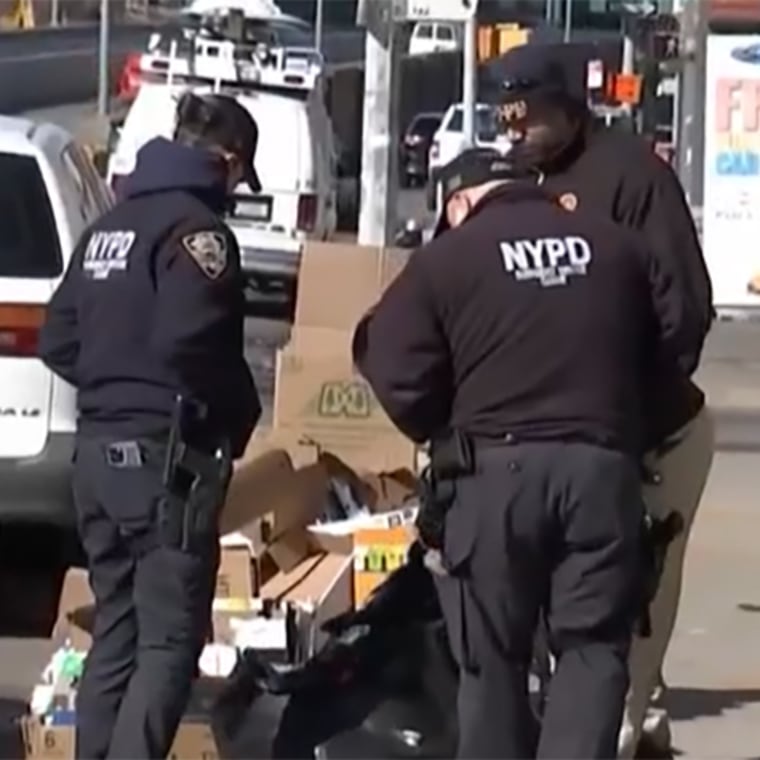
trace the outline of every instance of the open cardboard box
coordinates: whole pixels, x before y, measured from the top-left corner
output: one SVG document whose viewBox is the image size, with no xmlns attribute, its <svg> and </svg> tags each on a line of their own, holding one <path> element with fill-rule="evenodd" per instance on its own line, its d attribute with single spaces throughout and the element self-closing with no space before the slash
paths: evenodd
<svg viewBox="0 0 760 760">
<path fill-rule="evenodd" d="M 222 683 L 222 679 L 208 678 L 200 678 L 195 683 L 190 701 L 168 756 L 168 760 L 218 760 L 220 754 L 211 729 L 210 719 L 214 698 Z M 40 716 L 26 715 L 19 720 L 26 760 L 75 760 L 75 727 L 71 725 L 45 725 Z"/>
<path fill-rule="evenodd" d="M 332 452 L 357 469 L 386 470 L 415 466 L 415 446 L 398 432 L 383 411 L 367 383 L 354 369 L 351 354 L 351 338 L 356 325 L 401 270 L 408 259 L 408 251 L 333 243 L 313 243 L 306 244 L 302 255 L 295 318 L 290 343 L 278 352 L 275 391 L 274 428 L 313 442 L 323 450 Z"/>
<path fill-rule="evenodd" d="M 36 716 L 26 716 L 20 719 L 20 724 L 26 760 L 75 760 L 75 727 L 68 725 L 59 725 L 47 726 Z M 167 760 L 218 760 L 220 756 L 209 722 L 197 720 L 182 721 L 179 728 Z"/>
</svg>

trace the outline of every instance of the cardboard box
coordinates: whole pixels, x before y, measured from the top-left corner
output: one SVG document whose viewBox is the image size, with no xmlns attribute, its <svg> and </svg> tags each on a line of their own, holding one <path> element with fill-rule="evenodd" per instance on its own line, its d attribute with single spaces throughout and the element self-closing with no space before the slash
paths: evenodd
<svg viewBox="0 0 760 760">
<path fill-rule="evenodd" d="M 278 353 L 275 388 L 274 427 L 294 437 L 315 443 L 320 449 L 334 453 L 356 469 L 385 470 L 415 466 L 415 446 L 396 430 L 381 408 L 369 386 L 354 369 L 351 354 L 351 339 L 356 325 L 405 265 L 409 255 L 408 251 L 328 243 L 308 243 L 302 255 L 295 318 L 290 343 Z"/>
<path fill-rule="evenodd" d="M 305 352 L 296 346 L 287 346 L 278 353 L 274 411 L 276 427 L 299 435 L 313 442 L 322 450 L 336 454 L 356 469 L 390 470 L 415 465 L 415 446 L 396 429 L 378 403 L 369 385 L 354 369 L 350 354 L 320 354 L 309 349 Z"/>
<path fill-rule="evenodd" d="M 214 609 L 247 610 L 251 608 L 252 600 L 256 593 L 257 585 L 256 571 L 251 544 L 245 537 L 239 534 L 232 534 L 221 539 L 221 552 L 213 605 Z"/>
<path fill-rule="evenodd" d="M 214 612 L 214 642 L 240 648 L 249 648 L 284 653 L 289 644 L 287 609 L 293 609 L 304 633 L 301 646 L 321 646 L 325 639 L 319 629 L 326 620 L 351 608 L 353 600 L 353 554 L 336 551 L 314 554 L 304 559 L 289 572 L 279 571 L 261 587 L 256 612 Z M 268 614 L 263 615 L 265 607 Z"/>
<path fill-rule="evenodd" d="M 66 572 L 60 596 L 56 621 L 53 631 L 52 640 L 60 645 L 68 639 L 75 650 L 88 651 L 92 643 L 90 634 L 79 626 L 73 618 L 74 614 L 79 610 L 92 607 L 94 603 L 94 597 L 89 582 L 89 574 L 85 569 L 71 568 Z"/>
<path fill-rule="evenodd" d="M 384 582 L 390 574 L 406 562 L 408 550 L 415 538 L 414 528 L 410 525 L 404 525 L 400 527 L 358 530 L 354 535 L 354 543 L 355 547 L 353 583 L 354 589 L 354 603 L 357 607 L 362 605 L 376 588 Z"/>
<path fill-rule="evenodd" d="M 302 612 L 306 619 L 304 623 L 307 629 L 308 649 L 315 650 L 322 646 L 328 638 L 320 631 L 321 625 L 329 619 L 350 609 L 353 601 L 353 559 L 351 554 L 325 553 L 307 558 L 289 573 L 280 573 L 268 581 L 261 589 L 261 598 L 278 606 L 282 609 L 289 605 Z"/>
<path fill-rule="evenodd" d="M 325 328 L 352 333 L 357 323 L 404 267 L 410 255 L 409 250 L 363 246 L 331 242 L 310 242 L 305 245 L 300 264 L 299 281 L 293 332 L 297 333 L 302 327 Z"/>
<path fill-rule="evenodd" d="M 26 716 L 19 721 L 27 760 L 75 760 L 75 726 L 45 726 L 38 717 Z M 182 721 L 168 756 L 169 760 L 218 760 L 219 754 L 210 726 L 206 721 Z"/>
<path fill-rule="evenodd" d="M 21 719 L 20 725 L 26 760 L 72 760 L 75 756 L 75 730 L 73 726 L 45 726 L 40 719 L 32 716 L 26 716 Z"/>
</svg>

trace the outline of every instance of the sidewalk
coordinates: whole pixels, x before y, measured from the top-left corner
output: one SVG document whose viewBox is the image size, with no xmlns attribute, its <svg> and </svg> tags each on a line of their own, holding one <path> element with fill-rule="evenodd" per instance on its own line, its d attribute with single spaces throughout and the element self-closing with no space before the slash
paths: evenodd
<svg viewBox="0 0 760 760">
<path fill-rule="evenodd" d="M 694 527 L 688 551 L 685 583 L 677 626 L 666 664 L 666 679 L 669 684 L 675 746 L 684 757 L 753 760 L 760 758 L 760 555 L 758 548 L 760 533 L 760 512 L 757 508 L 760 478 L 757 456 L 748 454 L 717 454 L 706 493 Z"/>
</svg>

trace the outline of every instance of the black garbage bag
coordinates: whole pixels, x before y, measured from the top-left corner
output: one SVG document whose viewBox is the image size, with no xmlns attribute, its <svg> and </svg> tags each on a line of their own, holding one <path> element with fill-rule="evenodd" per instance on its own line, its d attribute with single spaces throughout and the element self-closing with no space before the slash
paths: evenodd
<svg viewBox="0 0 760 760">
<path fill-rule="evenodd" d="M 246 721 L 255 719 L 257 701 L 264 695 L 287 696 L 273 737 L 271 752 L 273 758 L 313 758 L 316 746 L 324 747 L 329 757 L 378 758 L 407 757 L 453 757 L 455 745 L 457 671 L 449 650 L 432 577 L 422 563 L 422 549 L 414 545 L 409 562 L 391 575 L 375 592 L 361 609 L 333 618 L 324 625 L 331 638 L 322 650 L 305 663 L 297 666 L 279 666 L 268 662 L 254 649 L 243 652 L 216 705 L 214 723 L 225 737 L 235 736 Z"/>
<path fill-rule="evenodd" d="M 293 667 L 270 664 L 255 650 L 244 651 L 218 702 L 214 722 L 225 738 L 237 734 L 245 722 L 257 719 L 257 707 L 261 698 L 285 697 L 275 726 L 271 727 L 271 758 L 314 758 L 316 747 L 322 747 L 327 758 L 453 758 L 456 750 L 458 673 L 447 639 L 432 575 L 423 564 L 424 551 L 416 543 L 411 549 L 408 563 L 391 574 L 360 609 L 330 619 L 323 628 L 331 635 L 323 649 L 305 663 Z M 224 746 L 223 737 L 217 737 L 217 745 Z"/>
</svg>

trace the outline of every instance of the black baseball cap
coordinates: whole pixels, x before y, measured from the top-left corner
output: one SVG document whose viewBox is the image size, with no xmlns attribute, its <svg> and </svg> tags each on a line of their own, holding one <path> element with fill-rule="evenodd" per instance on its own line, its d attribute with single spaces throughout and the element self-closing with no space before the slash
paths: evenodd
<svg viewBox="0 0 760 760">
<path fill-rule="evenodd" d="M 240 161 L 243 171 L 243 178 L 255 194 L 263 189 L 254 164 L 259 135 L 258 125 L 252 115 L 233 97 L 215 94 L 203 95 L 188 92 L 182 95 L 178 102 L 176 131 L 175 136 L 182 136 L 199 145 L 220 147 L 236 156 Z"/>
<path fill-rule="evenodd" d="M 496 80 L 495 99 L 500 106 L 500 115 L 503 123 L 507 125 L 528 119 L 535 112 L 543 108 L 549 103 L 576 101 L 584 102 L 582 93 L 575 92 L 568 79 L 569 57 L 570 52 L 565 45 L 524 44 L 511 49 L 495 62 L 490 76 L 492 83 Z"/>
<path fill-rule="evenodd" d="M 434 231 L 434 238 L 450 228 L 446 214 L 446 205 L 456 192 L 479 186 L 494 181 L 519 180 L 534 176 L 534 172 L 518 168 L 510 161 L 508 153 L 503 153 L 492 148 L 471 148 L 463 152 L 439 170 L 438 177 L 442 190 L 442 206 Z"/>
</svg>

